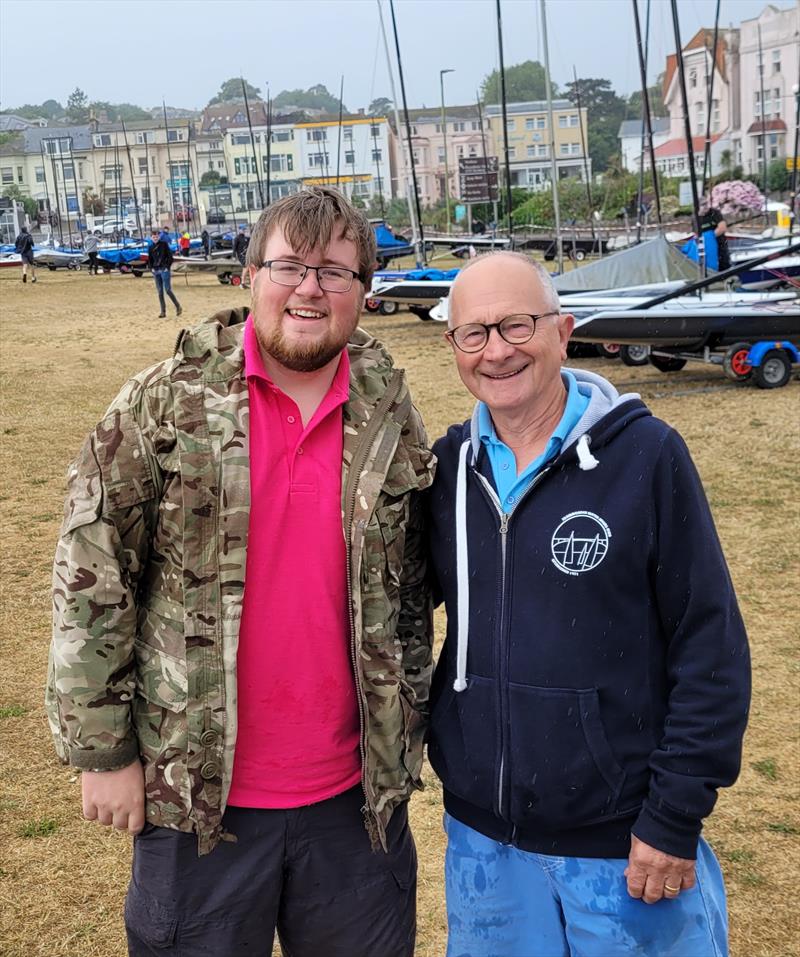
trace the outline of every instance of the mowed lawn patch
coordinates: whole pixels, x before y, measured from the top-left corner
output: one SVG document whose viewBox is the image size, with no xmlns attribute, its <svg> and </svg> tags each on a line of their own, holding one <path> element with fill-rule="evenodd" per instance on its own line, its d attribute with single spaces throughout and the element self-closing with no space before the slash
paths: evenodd
<svg viewBox="0 0 800 957">
<path fill-rule="evenodd" d="M 40 271 L 37 285 L 23 285 L 16 276 L 0 275 L 0 329 L 3 546 L 0 561 L 3 604 L 0 668 L 0 749 L 3 771 L 0 795 L 0 939 L 7 957 L 120 957 L 126 953 L 121 915 L 130 862 L 130 842 L 125 836 L 81 820 L 78 774 L 59 765 L 52 750 L 42 705 L 50 625 L 51 560 L 62 513 L 65 470 L 84 438 L 127 376 L 170 354 L 179 326 L 175 319 L 160 320 L 152 281 L 117 275 L 95 277 Z M 795 887 L 800 877 L 800 810 L 798 800 L 798 550 L 797 460 L 800 449 L 800 385 L 796 378 L 784 389 L 768 393 L 726 382 L 719 370 L 695 365 L 669 377 L 651 368 L 629 369 L 614 361 L 573 360 L 644 396 L 653 410 L 684 434 L 705 484 L 751 638 L 754 668 L 754 698 L 740 782 L 722 795 L 705 833 L 719 854 L 728 884 L 733 957 L 786 957 L 799 954 Z M 403 310 L 391 318 L 365 314 L 362 323 L 391 348 L 399 365 L 405 367 L 432 439 L 469 414 L 472 404 L 458 380 L 440 325 L 422 322 Z M 441 789 L 429 769 L 425 769 L 426 790 L 413 798 L 411 814 L 420 856 L 418 957 L 442 957 L 446 935 L 442 885 Z M 176 276 L 175 288 L 185 310 L 180 326 L 202 320 L 216 310 L 248 303 L 246 292 L 194 276 L 188 285 Z M 438 612 L 437 635 L 440 641 L 445 618 Z"/>
</svg>

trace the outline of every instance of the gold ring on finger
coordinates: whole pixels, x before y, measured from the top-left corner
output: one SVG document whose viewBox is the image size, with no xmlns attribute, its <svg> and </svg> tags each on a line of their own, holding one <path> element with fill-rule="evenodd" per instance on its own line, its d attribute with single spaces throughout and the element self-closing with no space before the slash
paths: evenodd
<svg viewBox="0 0 800 957">
<path fill-rule="evenodd" d="M 673 887 L 669 885 L 665 884 L 663 889 L 670 894 L 678 894 L 680 890 L 680 887 Z"/>
</svg>

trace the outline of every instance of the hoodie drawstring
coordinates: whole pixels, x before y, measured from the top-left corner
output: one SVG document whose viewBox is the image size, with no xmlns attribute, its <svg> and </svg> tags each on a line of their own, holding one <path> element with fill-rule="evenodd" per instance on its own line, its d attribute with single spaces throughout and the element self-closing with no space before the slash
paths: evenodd
<svg viewBox="0 0 800 957">
<path fill-rule="evenodd" d="M 598 466 L 599 462 L 589 450 L 590 440 L 588 434 L 583 434 L 580 438 L 577 444 L 576 450 L 579 462 L 579 469 L 586 471 L 591 470 Z"/>
<path fill-rule="evenodd" d="M 466 462 L 471 442 L 467 440 L 460 447 L 457 479 L 455 509 L 457 592 L 457 645 L 456 678 L 453 684 L 454 691 L 460 692 L 467 688 L 466 676 L 469 629 L 469 579 L 466 506 L 467 488 L 467 466 Z"/>
</svg>

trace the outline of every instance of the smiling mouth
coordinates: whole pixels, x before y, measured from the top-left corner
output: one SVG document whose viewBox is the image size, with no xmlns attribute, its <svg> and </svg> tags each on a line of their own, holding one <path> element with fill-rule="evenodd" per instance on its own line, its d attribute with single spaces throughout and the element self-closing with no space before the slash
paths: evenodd
<svg viewBox="0 0 800 957">
<path fill-rule="evenodd" d="M 300 308 L 288 308 L 284 311 L 293 318 L 305 321 L 319 320 L 325 318 L 326 314 L 317 310 Z"/>
<path fill-rule="evenodd" d="M 497 381 L 506 380 L 517 376 L 528 367 L 529 363 L 527 363 L 518 369 L 508 373 L 497 374 L 483 373 L 484 377 Z"/>
</svg>

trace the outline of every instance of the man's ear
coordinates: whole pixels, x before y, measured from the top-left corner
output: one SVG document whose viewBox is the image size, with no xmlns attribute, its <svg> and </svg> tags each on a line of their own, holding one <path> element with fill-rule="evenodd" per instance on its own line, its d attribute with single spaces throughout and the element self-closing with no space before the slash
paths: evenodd
<svg viewBox="0 0 800 957">
<path fill-rule="evenodd" d="M 567 357 L 567 346 L 574 327 L 575 320 L 573 314 L 559 314 L 557 318 L 557 326 L 559 337 L 562 361 L 565 361 Z"/>
</svg>

